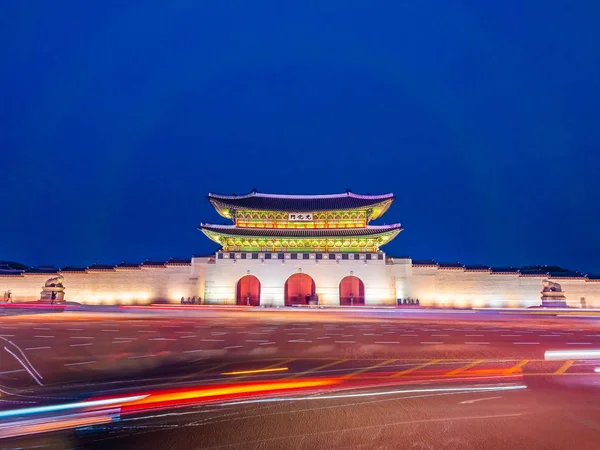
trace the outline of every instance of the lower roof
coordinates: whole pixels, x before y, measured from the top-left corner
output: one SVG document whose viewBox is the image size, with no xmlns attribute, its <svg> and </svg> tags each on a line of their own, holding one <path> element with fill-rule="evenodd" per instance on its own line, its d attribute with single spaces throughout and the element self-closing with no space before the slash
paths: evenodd
<svg viewBox="0 0 600 450">
<path fill-rule="evenodd" d="M 305 238 L 310 237 L 320 238 L 353 237 L 372 236 L 390 232 L 398 232 L 403 230 L 401 224 L 370 226 L 362 228 L 270 228 L 238 227 L 234 225 L 224 225 L 202 224 L 198 228 L 204 232 L 209 232 L 232 236 L 264 237 L 283 238 Z"/>
</svg>

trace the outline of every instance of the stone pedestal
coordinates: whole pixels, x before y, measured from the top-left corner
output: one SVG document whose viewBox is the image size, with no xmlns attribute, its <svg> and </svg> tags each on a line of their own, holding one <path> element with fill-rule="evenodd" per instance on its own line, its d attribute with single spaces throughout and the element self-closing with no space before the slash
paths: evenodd
<svg viewBox="0 0 600 450">
<path fill-rule="evenodd" d="M 46 303 L 51 303 L 64 302 L 64 287 L 43 287 L 40 297 L 40 301 Z"/>
<path fill-rule="evenodd" d="M 565 294 L 561 290 L 560 292 L 546 291 L 547 292 L 542 291 L 541 293 L 542 307 L 567 307 Z"/>
</svg>

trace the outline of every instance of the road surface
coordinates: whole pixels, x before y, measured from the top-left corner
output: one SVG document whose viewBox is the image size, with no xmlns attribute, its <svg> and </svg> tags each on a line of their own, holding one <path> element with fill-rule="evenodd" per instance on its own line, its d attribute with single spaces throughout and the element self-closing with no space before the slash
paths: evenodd
<svg viewBox="0 0 600 450">
<path fill-rule="evenodd" d="M 0 440 L 0 447 L 45 445 L 49 448 L 100 448 L 107 445 L 146 449 L 150 443 L 157 448 L 393 448 L 597 448 L 600 441 L 599 372 L 600 358 L 590 359 L 584 354 L 600 349 L 600 322 L 593 318 L 539 316 L 528 314 L 505 315 L 479 312 L 326 311 L 213 310 L 109 313 L 69 313 L 0 317 L 0 334 L 5 348 L 0 348 L 0 411 L 77 401 L 89 397 L 146 390 L 286 380 L 329 379 L 352 383 L 309 391 L 264 398 L 251 397 L 208 404 L 178 405 L 157 411 L 136 412 L 110 423 L 50 433 Z M 547 351 L 567 352 L 548 361 Z"/>
</svg>

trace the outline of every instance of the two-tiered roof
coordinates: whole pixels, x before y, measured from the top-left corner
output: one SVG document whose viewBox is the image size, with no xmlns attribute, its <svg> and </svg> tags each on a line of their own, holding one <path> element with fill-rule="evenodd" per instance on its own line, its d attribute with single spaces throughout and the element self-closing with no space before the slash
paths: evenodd
<svg viewBox="0 0 600 450">
<path fill-rule="evenodd" d="M 236 196 L 228 196 L 209 194 L 208 199 L 221 216 L 233 220 L 235 225 L 223 225 L 201 224 L 199 228 L 212 240 L 222 245 L 226 251 L 377 251 L 379 247 L 394 238 L 402 229 L 401 224 L 371 226 L 369 222 L 380 217 L 386 212 L 394 198 L 393 194 L 375 195 L 360 195 L 349 192 L 343 194 L 321 195 L 295 195 L 265 194 L 254 191 L 246 195 Z"/>
</svg>

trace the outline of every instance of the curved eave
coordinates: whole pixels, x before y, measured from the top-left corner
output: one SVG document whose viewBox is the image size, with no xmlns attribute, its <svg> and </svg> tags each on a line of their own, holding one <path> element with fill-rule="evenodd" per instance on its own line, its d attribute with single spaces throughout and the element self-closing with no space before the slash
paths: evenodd
<svg viewBox="0 0 600 450">
<path fill-rule="evenodd" d="M 220 215 L 225 218 L 233 220 L 234 214 L 233 209 L 228 205 L 209 195 L 208 198 L 210 202 L 218 213 Z"/>
<path fill-rule="evenodd" d="M 332 234 L 328 236 L 309 236 L 311 235 L 302 236 L 268 235 L 268 229 L 257 229 L 257 231 L 261 231 L 262 233 L 239 235 L 241 234 L 228 233 L 227 229 L 219 230 L 211 229 L 201 224 L 199 228 L 208 238 L 220 245 L 223 245 L 223 241 L 227 239 L 250 240 L 300 240 L 309 239 L 321 241 L 321 240 L 340 239 L 344 240 L 367 239 L 377 240 L 381 246 L 388 243 L 396 237 L 403 229 L 400 224 L 383 228 L 379 231 L 376 230 L 372 233 L 360 235 L 354 235 Z M 340 231 L 348 231 L 347 227 L 340 229 Z M 250 230 L 246 228 L 244 230 L 247 234 Z"/>
<path fill-rule="evenodd" d="M 379 218 L 385 214 L 394 200 L 394 196 L 390 198 L 369 208 L 371 210 L 367 218 L 367 222 L 371 220 L 375 220 Z"/>
</svg>

